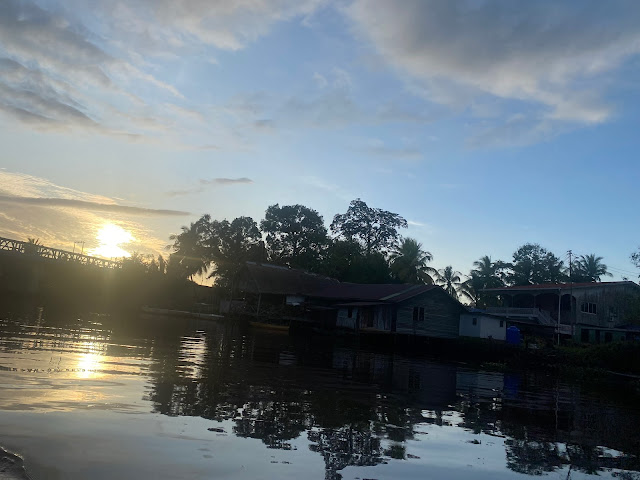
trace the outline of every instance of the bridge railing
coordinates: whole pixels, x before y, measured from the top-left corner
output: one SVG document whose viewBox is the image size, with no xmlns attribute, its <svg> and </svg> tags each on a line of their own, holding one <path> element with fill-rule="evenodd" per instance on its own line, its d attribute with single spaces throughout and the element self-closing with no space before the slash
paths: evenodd
<svg viewBox="0 0 640 480">
<path fill-rule="evenodd" d="M 122 262 L 110 260 L 62 250 L 31 243 L 8 238 L 0 237 L 0 251 L 12 252 L 25 255 L 30 255 L 54 260 L 75 262 L 83 265 L 87 265 L 105 268 L 118 269 L 122 267 Z"/>
</svg>

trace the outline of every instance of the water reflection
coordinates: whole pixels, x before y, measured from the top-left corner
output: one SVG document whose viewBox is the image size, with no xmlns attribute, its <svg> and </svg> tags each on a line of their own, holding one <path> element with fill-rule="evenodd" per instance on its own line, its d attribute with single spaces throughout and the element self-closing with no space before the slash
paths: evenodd
<svg viewBox="0 0 640 480">
<path fill-rule="evenodd" d="M 0 367 L 5 370 L 62 372 L 80 380 L 117 380 L 120 386 L 111 391 L 85 384 L 76 384 L 60 402 L 68 405 L 90 401 L 115 402 L 114 397 L 145 399 L 155 412 L 171 416 L 188 416 L 231 422 L 234 437 L 259 439 L 267 449 L 296 450 L 300 438 L 307 438 L 307 448 L 324 459 L 326 479 L 340 479 L 348 467 L 370 467 L 397 462 L 426 462 L 413 450 L 419 442 L 432 446 L 432 427 L 466 432 L 467 443 L 491 442 L 491 451 L 500 453 L 510 471 L 535 476 L 557 471 L 569 478 L 575 472 L 591 476 L 608 471 L 620 478 L 636 478 L 640 465 L 639 414 L 633 397 L 615 395 L 624 384 L 594 385 L 561 382 L 557 377 L 543 372 L 511 373 L 480 371 L 427 358 L 410 358 L 399 354 L 375 352 L 346 345 L 334 345 L 321 338 L 306 338 L 239 329 L 238 325 L 151 318 L 59 321 L 41 318 L 4 320 L 0 334 Z M 3 392 L 1 408 L 30 402 Z M 143 392 L 136 382 L 125 395 L 127 376 L 143 377 Z M 37 403 L 42 409 L 48 400 L 40 397 Z"/>
</svg>

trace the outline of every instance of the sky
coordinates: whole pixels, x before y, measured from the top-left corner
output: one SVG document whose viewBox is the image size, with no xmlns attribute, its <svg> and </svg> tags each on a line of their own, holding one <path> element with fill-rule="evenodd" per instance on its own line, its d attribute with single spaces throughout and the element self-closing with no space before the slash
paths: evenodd
<svg viewBox="0 0 640 480">
<path fill-rule="evenodd" d="M 349 0 L 336 2 L 317 0 L 1 0 L 0 13 L 0 236 L 21 239 L 38 238 L 44 245 L 111 256 L 139 251 L 168 254 L 169 236 L 207 212 L 217 219 L 251 216 L 259 222 L 269 204 L 302 204 L 319 211 L 328 226 L 336 213 L 344 213 L 353 198 L 406 217 L 410 227 L 400 233 L 418 239 L 434 258 L 433 267 L 451 266 L 465 274 L 482 255 L 507 261 L 524 242 L 537 242 L 565 260 L 567 251 L 602 256 L 617 280 L 638 275 L 628 256 L 640 246 L 637 206 L 640 87 L 640 1 L 597 0 L 516 2 L 504 0 Z M 99 249 L 106 236 L 115 249 Z"/>
</svg>

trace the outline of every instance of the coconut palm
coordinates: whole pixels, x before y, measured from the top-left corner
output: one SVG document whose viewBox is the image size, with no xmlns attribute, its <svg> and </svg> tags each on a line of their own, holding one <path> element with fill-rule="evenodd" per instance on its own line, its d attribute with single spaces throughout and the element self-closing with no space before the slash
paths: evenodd
<svg viewBox="0 0 640 480">
<path fill-rule="evenodd" d="M 460 287 L 459 292 L 460 296 L 470 302 L 476 308 L 480 307 L 480 298 L 481 292 L 484 287 L 484 280 L 476 272 L 472 270 L 468 279 L 463 282 Z"/>
<path fill-rule="evenodd" d="M 612 276 L 612 274 L 608 272 L 608 268 L 606 264 L 602 263 L 603 257 L 593 254 L 581 255 L 574 263 L 574 272 L 572 272 L 572 281 L 593 282 L 600 282 L 602 276 Z"/>
<path fill-rule="evenodd" d="M 473 262 L 474 269 L 471 271 L 482 280 L 483 285 L 482 288 L 497 288 L 504 285 L 504 272 L 509 265 L 499 260 L 494 262 L 493 262 L 490 256 L 485 255 L 478 260 Z"/>
<path fill-rule="evenodd" d="M 439 270 L 437 275 L 436 282 L 438 285 L 442 286 L 445 291 L 451 295 L 454 299 L 458 299 L 458 292 L 462 284 L 460 272 L 455 271 L 452 266 L 447 266 L 443 269 Z"/>
<path fill-rule="evenodd" d="M 438 273 L 435 269 L 427 265 L 433 258 L 431 253 L 422 249 L 422 244 L 412 238 L 404 238 L 399 245 L 394 248 L 390 255 L 391 266 L 391 270 L 395 278 L 405 283 L 418 284 L 433 284 L 433 276 Z"/>
<path fill-rule="evenodd" d="M 40 250 L 41 244 L 39 239 L 28 237 L 27 241 L 24 245 L 24 252 L 25 254 L 34 255 L 39 254 Z"/>
<path fill-rule="evenodd" d="M 174 241 L 173 245 L 168 246 L 174 250 L 170 259 L 170 264 L 179 275 L 193 279 L 193 275 L 202 275 L 208 269 L 210 262 L 207 254 L 207 250 L 203 244 L 204 236 L 208 222 L 210 216 L 206 215 L 194 223 L 192 222 L 189 227 L 183 225 L 181 234 L 172 234 L 169 238 Z"/>
</svg>

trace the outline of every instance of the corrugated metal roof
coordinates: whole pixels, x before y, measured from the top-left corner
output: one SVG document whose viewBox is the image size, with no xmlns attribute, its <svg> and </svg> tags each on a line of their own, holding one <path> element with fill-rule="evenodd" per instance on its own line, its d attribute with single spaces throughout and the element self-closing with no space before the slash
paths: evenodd
<svg viewBox="0 0 640 480">
<path fill-rule="evenodd" d="M 311 296 L 318 298 L 333 299 L 344 299 L 364 301 L 381 301 L 389 303 L 396 303 L 439 287 L 427 285 L 387 284 L 366 284 L 344 283 L 337 283 L 313 293 Z"/>
<path fill-rule="evenodd" d="M 321 299 L 334 300 L 391 303 L 398 303 L 429 291 L 442 288 L 434 285 L 384 284 L 360 284 L 344 282 L 339 282 L 338 280 L 296 269 L 264 263 L 246 262 L 246 269 L 249 276 L 248 283 L 243 287 L 247 291 L 252 291 L 256 293 L 283 295 L 299 295 Z"/>
<path fill-rule="evenodd" d="M 629 281 L 620 281 L 618 282 L 595 282 L 573 283 L 554 283 L 530 285 L 511 286 L 485 289 L 481 291 L 488 292 L 515 291 L 526 290 L 547 290 L 551 291 L 560 289 L 564 290 L 572 288 L 589 288 L 607 286 L 632 286 L 638 288 L 640 288 L 635 282 Z"/>
</svg>

